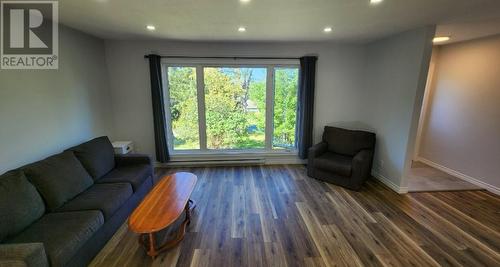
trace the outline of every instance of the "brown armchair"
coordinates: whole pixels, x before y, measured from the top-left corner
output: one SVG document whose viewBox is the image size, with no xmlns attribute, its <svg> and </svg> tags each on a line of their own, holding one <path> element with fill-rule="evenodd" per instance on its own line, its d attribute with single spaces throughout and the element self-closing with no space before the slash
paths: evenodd
<svg viewBox="0 0 500 267">
<path fill-rule="evenodd" d="M 323 133 L 322 142 L 310 148 L 308 152 L 308 157 L 307 172 L 308 176 L 354 190 L 359 190 L 364 182 L 370 177 L 373 159 L 375 145 L 376 135 L 370 132 L 349 130 L 335 127 L 326 126 Z"/>
</svg>

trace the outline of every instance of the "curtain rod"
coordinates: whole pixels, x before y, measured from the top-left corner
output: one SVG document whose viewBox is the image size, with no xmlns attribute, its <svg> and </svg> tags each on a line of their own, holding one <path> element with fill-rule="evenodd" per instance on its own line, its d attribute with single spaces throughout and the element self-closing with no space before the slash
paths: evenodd
<svg viewBox="0 0 500 267">
<path fill-rule="evenodd" d="M 161 58 L 177 58 L 181 59 L 185 58 L 187 59 L 191 58 L 196 59 L 235 59 L 233 60 L 242 59 L 252 59 L 267 60 L 267 59 L 271 60 L 275 59 L 286 60 L 298 60 L 301 58 L 297 57 L 247 57 L 237 56 L 233 57 L 227 56 L 181 56 L 183 55 L 178 56 L 162 55 Z M 145 55 L 144 58 L 149 58 L 149 55 Z"/>
</svg>

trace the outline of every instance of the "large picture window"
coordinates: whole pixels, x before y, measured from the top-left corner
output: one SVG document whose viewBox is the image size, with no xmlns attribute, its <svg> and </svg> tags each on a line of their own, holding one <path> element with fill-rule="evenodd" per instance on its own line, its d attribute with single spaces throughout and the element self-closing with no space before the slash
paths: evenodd
<svg viewBox="0 0 500 267">
<path fill-rule="evenodd" d="M 296 146 L 295 134 L 297 113 L 298 65 L 293 63 L 283 64 L 242 64 L 206 63 L 202 64 L 182 63 L 164 63 L 165 98 L 169 139 L 169 149 L 173 154 L 188 151 L 221 152 L 230 150 L 247 151 L 294 151 Z"/>
</svg>

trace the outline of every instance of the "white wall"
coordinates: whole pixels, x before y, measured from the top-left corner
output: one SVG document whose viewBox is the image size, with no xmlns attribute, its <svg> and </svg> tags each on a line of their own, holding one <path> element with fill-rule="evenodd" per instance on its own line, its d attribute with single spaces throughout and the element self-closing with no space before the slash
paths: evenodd
<svg viewBox="0 0 500 267">
<path fill-rule="evenodd" d="M 337 125 L 372 130 L 378 134 L 376 160 L 378 171 L 395 190 L 405 187 L 404 171 L 411 157 L 415 137 L 432 45 L 431 41 L 435 27 L 426 27 L 403 33 L 366 45 L 327 43 L 218 43 L 155 41 L 106 41 L 106 56 L 110 78 L 115 138 L 134 141 L 138 151 L 154 155 L 154 139 L 148 62 L 143 56 L 150 53 L 166 55 L 213 56 L 257 56 L 298 57 L 309 54 L 318 55 L 317 77 L 315 101 L 314 132 L 315 142 L 319 142 L 324 125 Z"/>
<path fill-rule="evenodd" d="M 362 101 L 363 113 L 363 122 L 377 134 L 377 143 L 374 164 L 374 174 L 398 191 L 404 192 L 406 185 L 404 175 L 409 161 L 411 161 L 421 105 L 432 47 L 432 39 L 435 27 L 425 27 L 392 36 L 366 45 L 366 66 L 364 72 L 364 89 Z"/>
<path fill-rule="evenodd" d="M 137 151 L 154 155 L 154 141 L 149 72 L 149 65 L 144 55 L 152 52 L 164 55 L 215 56 L 249 56 L 298 57 L 309 54 L 318 55 L 314 123 L 315 127 L 314 132 L 315 142 L 319 141 L 324 125 L 339 121 L 358 121 L 360 117 L 360 104 L 362 84 L 362 78 L 360 74 L 363 69 L 364 50 L 362 46 L 327 43 L 214 43 L 192 42 L 148 41 L 106 41 L 106 55 L 111 87 L 111 98 L 113 102 L 113 110 L 114 134 L 115 138 L 134 141 Z"/>
<path fill-rule="evenodd" d="M 111 131 L 111 113 L 107 72 L 104 59 L 104 41 L 60 25 L 60 55 L 59 70 L 0 70 L 0 174 L 6 171 L 37 160 L 62 150 L 70 146 L 99 135 L 109 135 Z"/>
<path fill-rule="evenodd" d="M 418 152 L 420 157 L 494 187 L 500 192 L 500 59 L 500 35 L 488 38 L 443 46 L 437 48 L 436 65 L 433 82 L 430 87 L 428 108 L 424 120 L 421 144 Z"/>
</svg>

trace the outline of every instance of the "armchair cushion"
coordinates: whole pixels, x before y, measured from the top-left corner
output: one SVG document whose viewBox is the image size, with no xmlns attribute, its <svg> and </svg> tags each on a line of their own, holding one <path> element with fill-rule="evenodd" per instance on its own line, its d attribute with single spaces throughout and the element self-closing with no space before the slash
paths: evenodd
<svg viewBox="0 0 500 267">
<path fill-rule="evenodd" d="M 349 156 L 353 157 L 360 151 L 366 149 L 373 149 L 375 144 L 375 134 L 368 132 L 355 130 L 351 130 L 328 126 L 324 128 L 323 138 L 323 142 L 328 143 L 328 150 L 335 153 Z"/>
<path fill-rule="evenodd" d="M 316 168 L 335 173 L 339 175 L 348 177 L 351 176 L 352 170 L 352 157 L 350 157 L 330 152 L 326 152 L 315 159 L 315 166 Z"/>
</svg>

